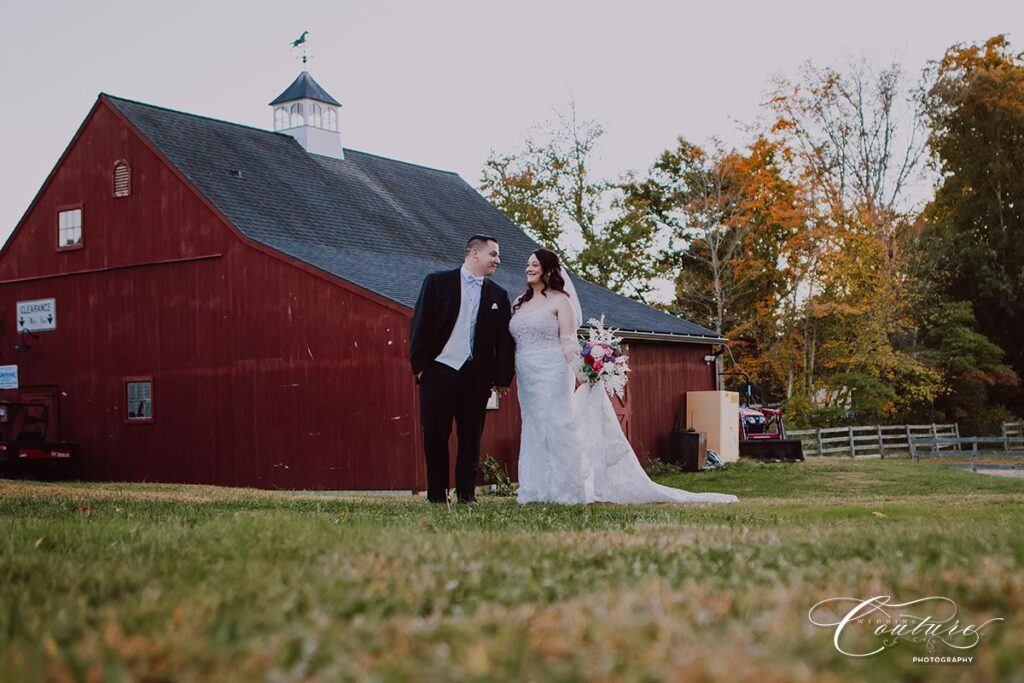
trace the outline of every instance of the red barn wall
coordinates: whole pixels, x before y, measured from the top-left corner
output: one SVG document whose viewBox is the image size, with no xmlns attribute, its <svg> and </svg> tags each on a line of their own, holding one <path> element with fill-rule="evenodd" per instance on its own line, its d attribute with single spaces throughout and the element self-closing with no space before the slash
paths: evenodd
<svg viewBox="0 0 1024 683">
<path fill-rule="evenodd" d="M 713 353 L 711 345 L 632 341 L 629 345 L 630 372 L 629 395 L 631 415 L 631 443 L 641 461 L 645 463 L 652 457 L 665 458 L 669 433 L 681 408 L 685 411 L 685 392 L 716 389 L 716 365 L 704 362 L 704 356 Z"/>
<path fill-rule="evenodd" d="M 33 204 L 0 256 L 0 281 L 73 272 L 169 259 L 193 257 L 216 253 L 224 244 L 223 226 L 185 183 L 178 180 L 176 173 L 156 156 L 134 131 L 128 128 L 107 105 L 97 104 L 42 192 Z M 83 249 L 57 252 L 57 208 L 82 205 L 84 245 Z M 123 158 L 131 164 L 133 193 L 130 198 L 113 198 L 112 179 L 114 162 Z"/>
<path fill-rule="evenodd" d="M 272 487 L 354 488 L 420 488 L 423 477 L 413 386 L 406 357 L 409 311 L 388 306 L 245 244 L 118 116 L 100 104 L 0 257 L 0 312 L 3 316 L 0 363 L 18 363 L 21 386 L 58 385 L 61 437 L 83 444 L 82 473 L 86 478 L 194 482 Z M 15 301 L 56 297 L 59 328 L 31 341 L 32 351 L 16 354 Z M 153 424 L 124 424 L 124 377 L 153 376 Z M 56 252 L 57 207 L 83 205 L 83 249 Z M 132 197 L 112 198 L 111 175 L 116 159 L 126 159 L 132 167 Z"/>
<path fill-rule="evenodd" d="M 343 489 L 424 489 L 425 483 L 416 391 L 407 360 L 410 311 L 243 240 L 127 125 L 102 102 L 98 104 L 0 255 L 0 364 L 18 364 L 21 387 L 57 386 L 60 437 L 82 444 L 81 477 L 91 479 L 201 483 L 265 487 Z M 632 342 L 631 439 L 641 459 L 662 453 L 683 391 L 714 387 L 713 367 L 702 362 L 707 346 Z M 488 412 L 481 452 L 505 462 L 514 478 L 521 423 L 514 388 L 498 410 Z M 15 301 L 51 297 L 57 300 L 58 329 L 29 342 L 33 350 L 16 354 Z M 153 423 L 125 424 L 125 377 L 153 376 Z M 74 205 L 83 207 L 83 249 L 57 252 L 57 210 Z M 121 158 L 132 168 L 132 197 L 112 197 L 112 165 Z M 0 400 L 20 392 L 0 391 Z"/>
</svg>

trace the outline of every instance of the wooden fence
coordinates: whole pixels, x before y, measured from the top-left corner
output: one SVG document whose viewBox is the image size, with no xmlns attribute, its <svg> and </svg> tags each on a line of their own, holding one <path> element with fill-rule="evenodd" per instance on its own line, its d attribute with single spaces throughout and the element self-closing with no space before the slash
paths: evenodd
<svg viewBox="0 0 1024 683">
<path fill-rule="evenodd" d="M 977 458 L 983 456 L 1020 455 L 1020 448 L 1024 448 L 1024 438 L 1018 437 L 999 436 L 997 437 L 970 437 L 951 439 L 922 437 L 913 437 L 910 442 L 910 455 L 916 462 L 922 455 L 949 456 L 970 456 L 972 460 L 972 469 L 978 469 Z"/>
<path fill-rule="evenodd" d="M 1024 445 L 1016 445 L 1013 440 L 1024 438 L 1024 422 L 1004 422 L 1001 426 L 1001 436 L 1005 443 L 1005 450 L 1024 450 Z"/>
<path fill-rule="evenodd" d="M 805 430 L 786 430 L 786 437 L 802 440 L 805 455 L 827 455 L 840 454 L 852 457 L 882 457 L 910 452 L 912 439 L 918 438 L 943 439 L 960 439 L 958 423 L 951 424 L 855 426 Z M 935 451 L 955 449 L 954 445 L 943 442 L 932 445 Z"/>
</svg>

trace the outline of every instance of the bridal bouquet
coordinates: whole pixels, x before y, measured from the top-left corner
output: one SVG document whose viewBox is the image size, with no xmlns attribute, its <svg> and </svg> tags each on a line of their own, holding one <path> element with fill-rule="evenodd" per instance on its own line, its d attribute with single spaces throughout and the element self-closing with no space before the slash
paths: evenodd
<svg viewBox="0 0 1024 683">
<path fill-rule="evenodd" d="M 600 320 L 592 318 L 587 321 L 592 327 L 589 331 L 589 339 L 579 339 L 580 353 L 575 363 L 574 372 L 581 382 L 588 382 L 591 386 L 599 385 L 610 395 L 614 394 L 622 398 L 627 380 L 626 373 L 629 372 L 628 356 L 623 355 L 621 347 L 622 339 L 615 334 L 616 330 L 605 328 L 603 314 Z"/>
</svg>

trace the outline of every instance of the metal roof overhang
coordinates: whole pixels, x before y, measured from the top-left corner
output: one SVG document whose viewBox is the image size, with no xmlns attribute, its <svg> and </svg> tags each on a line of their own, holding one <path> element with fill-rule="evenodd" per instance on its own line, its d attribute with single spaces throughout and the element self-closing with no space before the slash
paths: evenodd
<svg viewBox="0 0 1024 683">
<path fill-rule="evenodd" d="M 728 341 L 725 337 L 717 336 L 713 337 L 709 336 L 676 334 L 672 333 L 661 333 L 619 329 L 615 332 L 624 339 L 630 340 L 680 342 L 710 344 L 724 344 Z M 580 328 L 584 332 L 591 328 Z"/>
</svg>

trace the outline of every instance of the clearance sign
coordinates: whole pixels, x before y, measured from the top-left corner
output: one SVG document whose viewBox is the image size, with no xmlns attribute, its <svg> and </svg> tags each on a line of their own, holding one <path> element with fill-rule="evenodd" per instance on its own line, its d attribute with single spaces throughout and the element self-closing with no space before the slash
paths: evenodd
<svg viewBox="0 0 1024 683">
<path fill-rule="evenodd" d="M 29 332 L 54 331 L 57 327 L 56 303 L 54 298 L 17 302 L 17 319 L 18 332 Z"/>
</svg>

